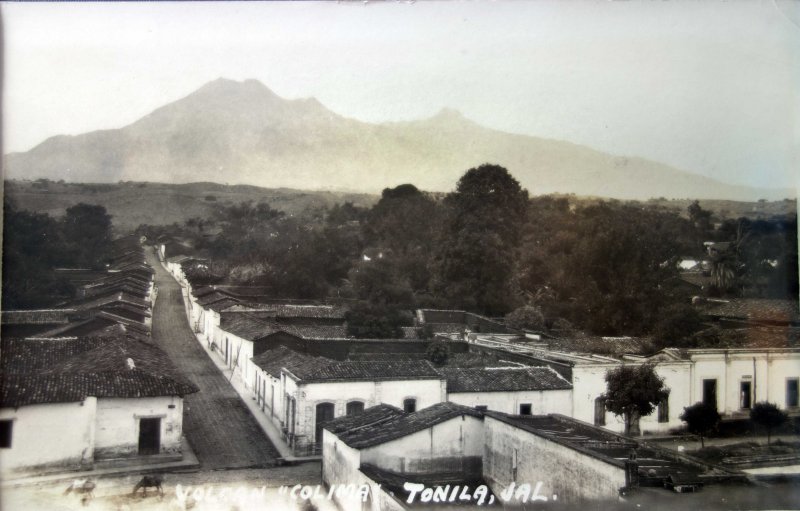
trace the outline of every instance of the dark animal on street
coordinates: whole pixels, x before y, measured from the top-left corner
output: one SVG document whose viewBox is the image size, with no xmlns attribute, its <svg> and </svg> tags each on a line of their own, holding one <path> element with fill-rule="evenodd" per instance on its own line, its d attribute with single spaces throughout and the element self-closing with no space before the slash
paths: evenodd
<svg viewBox="0 0 800 511">
<path fill-rule="evenodd" d="M 141 489 L 143 490 L 143 497 L 145 497 L 148 488 L 156 488 L 161 496 L 165 495 L 164 494 L 162 486 L 163 478 L 162 474 L 155 474 L 153 475 L 147 475 L 143 476 L 140 480 L 135 486 L 133 490 L 131 495 L 135 495 L 138 490 Z"/>
</svg>

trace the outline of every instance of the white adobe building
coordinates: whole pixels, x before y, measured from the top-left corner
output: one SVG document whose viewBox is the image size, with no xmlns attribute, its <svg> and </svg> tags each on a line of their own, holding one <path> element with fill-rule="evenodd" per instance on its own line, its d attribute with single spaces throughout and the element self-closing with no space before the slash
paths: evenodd
<svg viewBox="0 0 800 511">
<path fill-rule="evenodd" d="M 62 338 L 58 339 L 2 339 L 2 400 L 0 404 L 0 466 L 4 473 L 90 467 L 95 460 L 155 455 L 181 457 L 183 396 L 198 391 L 197 387 L 181 376 L 163 352 L 151 343 L 125 338 Z"/>
<path fill-rule="evenodd" d="M 512 414 L 531 415 L 546 413 L 558 413 L 568 415 L 572 413 L 572 384 L 549 366 L 539 367 L 459 368 L 455 367 L 445 367 L 437 370 L 447 379 L 447 401 L 482 410 L 489 410 Z"/>
<path fill-rule="evenodd" d="M 298 453 L 314 453 L 321 439 L 321 425 L 334 418 L 355 414 L 366 408 L 383 403 L 411 412 L 445 401 L 447 396 L 445 380 L 428 361 L 338 361 L 305 355 L 283 347 L 267 351 L 253 358 L 253 362 L 259 369 L 255 384 L 255 391 L 258 403 L 281 430 L 287 443 Z"/>
<path fill-rule="evenodd" d="M 800 348 L 723 349 L 695 349 L 681 350 L 668 348 L 650 357 L 626 356 L 621 359 L 596 355 L 554 352 L 546 350 L 536 350 L 534 356 L 571 376 L 573 393 L 571 417 L 620 432 L 625 430 L 622 418 L 606 411 L 601 396 L 606 390 L 605 374 L 622 364 L 641 364 L 647 362 L 655 364 L 655 372 L 663 378 L 670 391 L 669 399 L 661 404 L 653 414 L 640 419 L 641 432 L 664 432 L 684 425 L 680 418 L 684 408 L 699 402 L 714 403 L 723 418 L 747 417 L 753 404 L 762 401 L 769 401 L 789 412 L 798 412 L 798 383 L 800 379 Z"/>
</svg>

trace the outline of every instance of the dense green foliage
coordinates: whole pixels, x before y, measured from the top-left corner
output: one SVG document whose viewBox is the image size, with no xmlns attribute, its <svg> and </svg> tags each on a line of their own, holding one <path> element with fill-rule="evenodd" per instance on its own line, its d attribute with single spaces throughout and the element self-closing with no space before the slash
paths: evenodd
<svg viewBox="0 0 800 511">
<path fill-rule="evenodd" d="M 75 290 L 69 283 L 55 275 L 53 271 L 57 267 L 97 269 L 103 268 L 107 260 L 111 239 L 111 219 L 103 207 L 81 204 L 68 208 L 64 218 L 54 219 L 48 215 L 17 210 L 10 201 L 4 200 L 2 304 L 5 310 L 42 307 L 50 305 L 73 296 Z"/>
<path fill-rule="evenodd" d="M 797 239 L 795 215 L 753 220 L 724 220 L 695 202 L 680 214 L 658 202 L 636 203 L 545 196 L 532 198 L 503 167 L 484 165 L 466 171 L 453 192 L 444 196 L 422 192 L 410 183 L 386 189 L 372 209 L 345 202 L 329 208 L 309 208 L 302 214 L 283 214 L 266 203 L 219 204 L 213 217 L 193 218 L 179 226 L 142 226 L 139 231 L 152 239 L 163 234 L 185 238 L 212 261 L 189 271 L 198 283 L 258 284 L 271 287 L 276 297 L 357 300 L 388 309 L 433 308 L 459 308 L 496 317 L 527 306 L 539 311 L 528 327 L 563 331 L 568 327 L 600 335 L 652 335 L 655 348 L 670 345 L 689 347 L 714 341 L 690 305 L 691 295 L 707 293 L 713 296 L 789 297 L 797 294 Z M 676 262 L 685 257 L 710 259 L 712 278 L 720 284 L 703 291 L 689 287 L 680 280 Z M 729 250 L 709 256 L 704 245 L 705 241 L 728 242 Z"/>
<path fill-rule="evenodd" d="M 648 363 L 636 366 L 630 365 L 622 365 L 608 372 L 605 378 L 607 386 L 606 392 L 602 395 L 607 409 L 616 415 L 623 417 L 625 428 L 625 434 L 639 434 L 638 422 L 640 417 L 650 415 L 661 401 L 668 398 L 670 391 L 664 384 L 664 380 L 656 374 L 654 367 Z"/>
<path fill-rule="evenodd" d="M 410 313 L 401 310 L 380 305 L 375 305 L 364 302 L 360 302 L 352 306 L 346 315 L 347 325 L 347 334 L 359 338 L 377 339 L 382 338 L 391 338 L 398 339 L 403 337 L 402 327 L 414 325 Z"/>
<path fill-rule="evenodd" d="M 704 447 L 704 437 L 716 430 L 721 419 L 720 415 L 715 406 L 700 402 L 698 402 L 693 405 L 684 408 L 683 412 L 679 418 L 687 424 L 687 430 L 691 433 L 698 435 L 701 441 L 701 447 Z"/>
<path fill-rule="evenodd" d="M 753 422 L 767 430 L 768 440 L 768 444 L 771 443 L 771 433 L 773 429 L 779 427 L 788 421 L 788 414 L 779 408 L 775 404 L 768 402 L 759 402 L 754 404 L 750 412 L 750 417 Z"/>
</svg>

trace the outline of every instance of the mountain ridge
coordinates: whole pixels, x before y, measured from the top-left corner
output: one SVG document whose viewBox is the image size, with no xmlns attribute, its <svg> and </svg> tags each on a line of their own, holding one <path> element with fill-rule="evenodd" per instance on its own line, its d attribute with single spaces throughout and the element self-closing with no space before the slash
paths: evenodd
<svg viewBox="0 0 800 511">
<path fill-rule="evenodd" d="M 451 108 L 444 108 L 428 119 L 373 124 L 340 116 L 314 98 L 283 99 L 258 80 L 235 81 L 221 78 L 208 83 L 184 97 L 160 107 L 122 128 L 51 137 L 26 152 L 9 153 L 4 158 L 7 179 L 62 179 L 75 182 L 153 181 L 180 183 L 208 181 L 275 187 L 318 189 L 348 189 L 372 192 L 407 182 L 432 191 L 451 191 L 465 170 L 484 163 L 504 165 L 531 193 L 572 193 L 622 199 L 646 199 L 652 197 L 752 200 L 794 197 L 794 190 L 760 189 L 725 183 L 642 158 L 613 155 L 571 142 L 503 132 L 484 127 Z"/>
</svg>

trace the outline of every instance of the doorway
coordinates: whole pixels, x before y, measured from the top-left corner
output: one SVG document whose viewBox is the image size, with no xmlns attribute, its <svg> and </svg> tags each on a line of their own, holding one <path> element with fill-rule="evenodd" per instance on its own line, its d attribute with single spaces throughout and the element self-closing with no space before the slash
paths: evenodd
<svg viewBox="0 0 800 511">
<path fill-rule="evenodd" d="M 139 427 L 138 453 L 141 455 L 148 455 L 159 454 L 160 450 L 160 430 L 161 418 L 141 418 Z"/>
<path fill-rule="evenodd" d="M 316 406 L 316 421 L 315 442 L 319 445 L 321 445 L 322 439 L 322 425 L 334 418 L 334 403 L 321 403 Z"/>
</svg>

